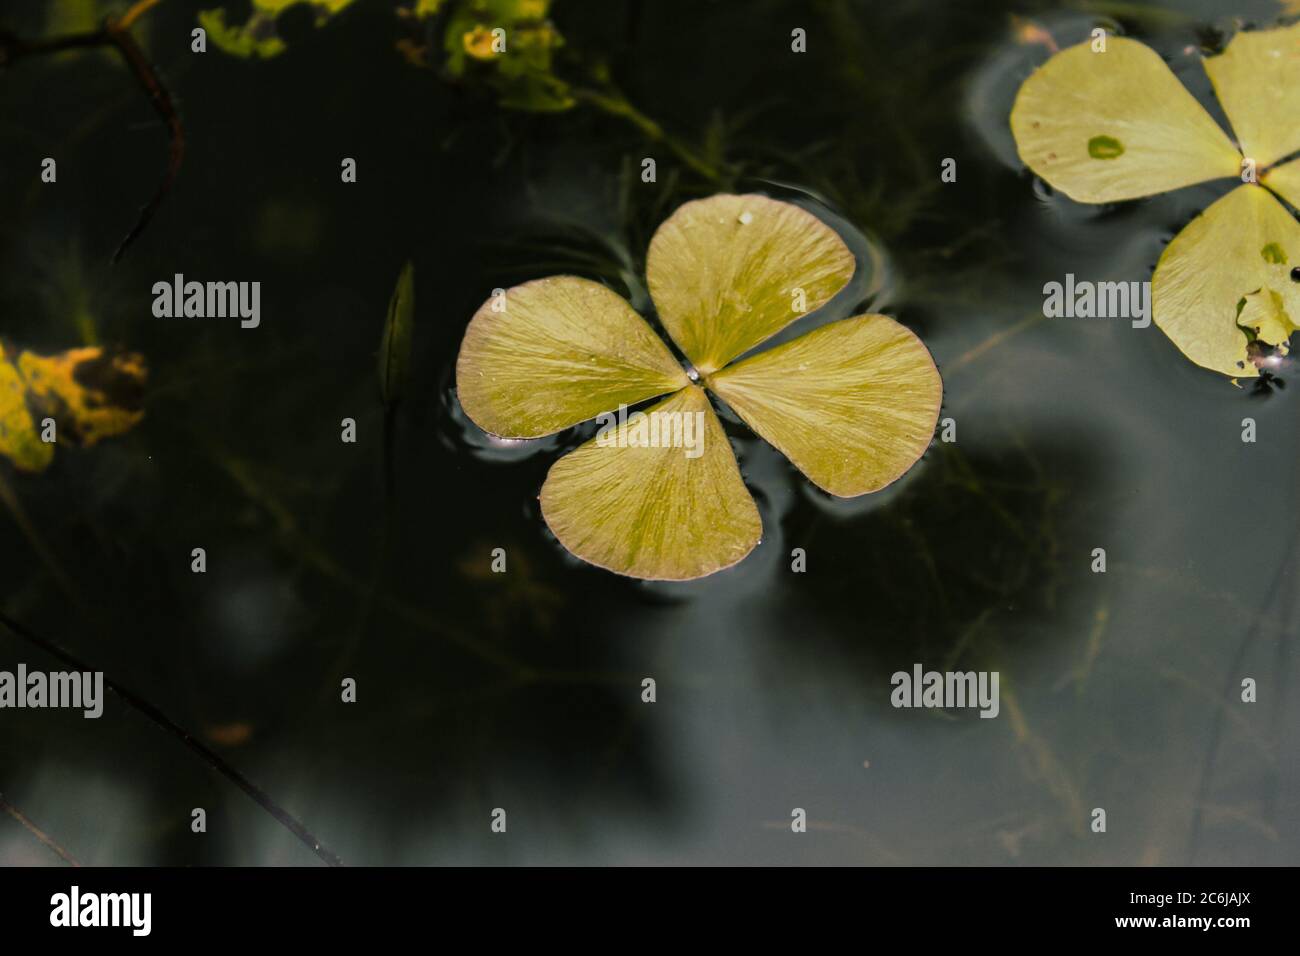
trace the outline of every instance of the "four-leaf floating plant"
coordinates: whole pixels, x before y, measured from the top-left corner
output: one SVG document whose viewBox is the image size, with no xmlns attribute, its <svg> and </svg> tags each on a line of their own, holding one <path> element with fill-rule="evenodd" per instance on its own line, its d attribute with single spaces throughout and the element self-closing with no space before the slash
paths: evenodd
<svg viewBox="0 0 1300 956">
<path fill-rule="evenodd" d="M 1107 36 L 1104 52 L 1095 52 L 1087 41 L 1056 53 L 1023 83 L 1009 119 L 1021 158 L 1035 173 L 1077 202 L 1107 203 L 1143 197 L 1215 179 L 1239 176 L 1244 182 L 1211 205 L 1176 236 L 1161 255 L 1152 280 L 1152 312 L 1155 323 L 1193 362 L 1226 375 L 1252 377 L 1259 373 L 1251 359 L 1269 345 L 1284 353 L 1300 318 L 1300 225 L 1279 199 L 1300 206 L 1300 23 L 1283 29 L 1238 33 L 1223 52 L 1202 61 L 1237 139 L 1233 142 L 1154 51 L 1136 40 Z"/>
<path fill-rule="evenodd" d="M 672 393 L 645 414 L 691 414 L 703 422 L 702 447 L 694 457 L 679 447 L 649 447 L 628 418 L 604 441 L 596 437 L 554 463 L 540 492 L 542 516 L 565 548 L 585 562 L 642 579 L 683 580 L 703 577 L 738 563 L 759 543 L 762 529 L 757 507 L 745 487 L 734 454 L 704 389 L 712 391 L 814 483 L 835 496 L 851 497 L 882 489 L 909 470 L 932 440 L 942 396 L 941 378 L 927 349 L 913 333 L 885 315 L 867 314 L 829 323 L 789 342 L 729 364 L 844 289 L 855 271 L 854 257 L 834 230 L 798 206 L 756 195 L 720 195 L 684 204 L 654 233 L 647 256 L 647 282 L 660 322 L 693 367 L 685 370 L 645 320 L 617 293 L 588 279 L 561 275 L 524 283 L 488 300 L 470 321 L 457 359 L 458 400 L 470 418 L 489 434 L 521 440 L 552 434 L 616 409 Z"/>
</svg>

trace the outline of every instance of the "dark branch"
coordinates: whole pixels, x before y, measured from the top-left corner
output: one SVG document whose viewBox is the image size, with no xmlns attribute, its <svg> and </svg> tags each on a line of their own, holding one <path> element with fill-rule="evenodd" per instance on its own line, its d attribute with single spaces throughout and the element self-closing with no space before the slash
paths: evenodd
<svg viewBox="0 0 1300 956">
<path fill-rule="evenodd" d="M 148 93 L 152 105 L 169 132 L 169 159 L 164 176 L 151 199 L 141 209 L 136 224 L 124 238 L 113 255 L 113 261 L 117 262 L 128 247 L 143 231 L 168 193 L 179 171 L 184 156 L 185 142 L 182 126 L 170 95 L 153 68 L 128 32 L 110 26 L 109 31 L 113 43 L 143 89 Z"/>
<path fill-rule="evenodd" d="M 121 19 L 109 18 L 99 30 L 34 41 L 27 41 L 7 31 L 0 31 L 0 66 L 6 66 L 22 58 L 55 53 L 75 49 L 110 47 L 116 51 L 139 84 L 168 130 L 169 138 L 169 158 L 163 178 L 151 198 L 141 209 L 138 219 L 114 252 L 112 261 L 117 262 L 131 243 L 142 233 L 169 192 L 182 164 L 185 145 L 183 128 L 171 97 L 154 68 L 127 29 L 139 14 L 134 10 Z M 142 12 L 153 4 L 138 4 Z"/>
</svg>

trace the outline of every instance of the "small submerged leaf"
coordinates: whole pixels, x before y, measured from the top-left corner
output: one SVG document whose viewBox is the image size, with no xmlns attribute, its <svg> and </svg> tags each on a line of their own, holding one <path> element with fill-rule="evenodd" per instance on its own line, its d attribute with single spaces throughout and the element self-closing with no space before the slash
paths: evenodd
<svg viewBox="0 0 1300 956">
<path fill-rule="evenodd" d="M 1300 149 L 1300 22 L 1284 28 L 1237 33 L 1222 54 L 1205 59 L 1205 67 L 1245 157 L 1252 158 L 1261 169 Z"/>
<path fill-rule="evenodd" d="M 485 431 L 504 438 L 536 438 L 591 419 L 622 404 L 631 405 L 686 386 L 690 381 L 660 338 L 623 298 L 597 282 L 572 276 L 559 276 L 528 282 L 493 296 L 477 311 L 465 333 L 457 363 L 456 377 L 459 400 L 467 415 Z"/>
<path fill-rule="evenodd" d="M 692 422 L 703 422 L 701 454 L 690 458 L 686 447 L 618 447 L 620 436 L 625 439 L 633 422 L 607 432 L 613 443 L 602 445 L 598 435 L 552 466 L 541 491 L 541 509 L 546 522 L 565 549 L 591 564 L 625 575 L 652 580 L 689 580 L 709 575 L 739 562 L 760 542 L 762 528 L 759 513 L 741 477 L 731 446 L 703 390 L 693 384 L 652 407 L 647 414 L 691 416 Z"/>
<path fill-rule="evenodd" d="M 649 248 L 646 267 L 649 288 L 663 326 L 703 375 L 711 373 L 828 301 L 850 281 L 855 269 L 855 258 L 836 232 L 815 216 L 797 206 L 758 195 L 725 195 L 685 203 L 656 231 Z"/>
<path fill-rule="evenodd" d="M 836 496 L 851 497 L 882 489 L 908 471 L 930 445 L 942 398 L 942 381 L 927 348 L 911 331 L 886 316 L 871 314 L 835 322 L 711 375 L 709 384 L 753 430 L 787 456 L 816 485 Z"/>
<path fill-rule="evenodd" d="M 1300 284 L 1290 281 L 1290 262 L 1300 261 L 1300 223 L 1265 189 L 1253 184 L 1242 184 L 1214 203 L 1173 239 L 1158 262 L 1152 282 L 1152 310 L 1154 321 L 1193 362 L 1230 376 L 1252 377 L 1258 374 L 1247 355 L 1248 336 L 1242 328 L 1251 328 L 1268 345 L 1283 346 L 1290 332 L 1283 316 L 1300 317 Z M 1260 253 L 1262 249 L 1277 247 L 1273 262 Z"/>
<path fill-rule="evenodd" d="M 389 304 L 379 356 L 379 376 L 382 400 L 387 408 L 403 398 L 409 374 L 411 344 L 414 316 L 413 265 L 408 261 L 401 270 Z"/>
<path fill-rule="evenodd" d="M 1094 52 L 1087 41 L 1057 53 L 1026 79 L 1019 91 L 1009 120 L 1021 159 L 1032 171 L 1076 201 L 1092 203 L 1112 202 L 1148 196 L 1200 182 L 1239 175 L 1241 157 L 1225 133 L 1154 51 L 1136 40 L 1108 36 L 1106 52 Z"/>
</svg>

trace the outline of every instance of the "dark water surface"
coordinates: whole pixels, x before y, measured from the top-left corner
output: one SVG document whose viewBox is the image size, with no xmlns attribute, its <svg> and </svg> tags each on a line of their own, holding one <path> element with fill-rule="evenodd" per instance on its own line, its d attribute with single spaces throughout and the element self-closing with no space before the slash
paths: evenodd
<svg viewBox="0 0 1300 956">
<path fill-rule="evenodd" d="M 555 115 L 502 111 L 484 90 L 457 87 L 399 57 L 390 5 L 364 1 L 324 29 L 288 22 L 289 52 L 265 63 L 187 50 L 193 7 L 165 1 L 136 28 L 180 105 L 188 144 L 184 169 L 158 215 L 116 267 L 108 259 L 162 172 L 167 136 L 119 63 L 100 52 L 25 60 L 0 73 L 0 336 L 19 347 L 54 353 L 92 340 L 144 353 L 151 368 L 146 419 L 129 434 L 86 450 L 62 447 L 43 476 L 0 470 L 13 499 L 0 513 L 0 607 L 104 670 L 195 731 L 352 863 L 1295 863 L 1300 847 L 1296 744 L 1297 408 L 1292 366 L 1270 392 L 1239 388 L 1187 361 L 1160 331 L 1115 319 L 1042 319 L 1042 285 L 1064 278 L 1147 280 L 1165 242 L 1230 183 L 1109 207 L 1078 206 L 1021 171 L 1006 120 L 1018 82 L 1048 53 L 1019 30 L 1030 19 L 1066 46 L 1100 24 L 1152 43 L 1208 104 L 1208 81 L 1191 53 L 1234 24 L 1223 4 L 824 3 L 557 0 L 553 13 L 574 73 L 602 58 L 630 102 L 725 171 L 711 180 L 626 123 L 587 106 Z M 821 318 L 884 310 L 918 332 L 937 359 L 958 441 L 936 445 L 905 479 L 881 494 L 844 502 L 826 497 L 733 418 L 727 425 L 765 524 L 764 543 L 736 569 L 687 585 L 635 583 L 569 558 L 541 522 L 536 496 L 549 465 L 593 429 L 511 446 L 490 440 L 465 419 L 454 398 L 455 355 L 468 318 L 495 287 L 562 272 L 597 276 L 646 307 L 639 271 L 652 230 L 682 200 L 738 189 L 810 203 L 844 229 L 865 270 Z M 98 722 L 57 711 L 0 711 L 0 793 L 81 861 L 95 864 L 314 863 L 313 855 L 223 777 L 113 697 Z M 397 420 L 395 534 L 383 561 L 382 417 L 374 359 L 394 278 L 407 258 L 415 262 L 417 311 L 411 390 Z M 913 666 L 1000 671 L 1000 716 L 891 708 L 890 674 Z M 153 318 L 151 286 L 172 277 L 262 281 L 262 324 Z M 0 863 L 59 863 L 29 832 L 0 814 Z M 52 658 L 0 628 L 0 667 L 59 668 Z M 0 23 L 31 36 L 47 30 L 41 5 L 2 2 Z M 1272 3 L 1242 3 L 1232 12 L 1259 26 L 1278 16 Z M 37 182 L 42 157 L 58 156 L 58 185 Z M 341 157 L 358 159 L 358 183 L 339 183 Z M 658 184 L 636 177 L 643 156 L 658 158 Z M 340 443 L 341 418 L 357 419 L 361 441 Z M 1259 703 L 1239 703 L 1241 678 L 1258 681 Z M 342 677 L 358 680 L 358 703 L 339 702 Z M 808 29 L 808 53 L 790 53 L 792 28 Z M 207 809 L 208 833 L 190 833 L 191 808 Z M 942 158 L 957 158 L 958 182 L 939 182 Z M 790 832 L 792 808 L 807 809 L 809 833 Z M 208 573 L 190 573 L 192 548 L 207 549 Z M 807 574 L 789 572 L 793 547 L 808 551 Z M 495 807 L 508 810 L 508 834 L 488 830 Z M 497 547 L 509 553 L 508 574 L 488 571 Z M 1258 442 L 1240 441 L 1242 418 L 1258 421 Z M 641 702 L 642 678 L 657 680 L 658 702 Z M 1107 810 L 1107 833 L 1088 830 L 1096 807 Z M 1107 552 L 1106 574 L 1090 571 L 1096 547 Z"/>
</svg>

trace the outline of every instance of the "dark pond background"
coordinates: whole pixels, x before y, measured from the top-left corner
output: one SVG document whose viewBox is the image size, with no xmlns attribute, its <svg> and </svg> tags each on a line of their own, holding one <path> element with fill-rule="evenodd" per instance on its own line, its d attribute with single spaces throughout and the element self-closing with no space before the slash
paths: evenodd
<svg viewBox="0 0 1300 956">
<path fill-rule="evenodd" d="M 388 3 L 362 1 L 320 30 L 296 13 L 281 23 L 290 51 L 268 62 L 188 52 L 196 5 L 166 0 L 134 28 L 178 102 L 188 143 L 183 170 L 156 218 L 116 267 L 108 261 L 165 165 L 166 133 L 123 67 L 104 51 L 26 59 L 0 70 L 0 334 L 13 345 L 49 353 L 93 341 L 143 352 L 151 368 L 146 419 L 131 433 L 87 450 L 61 446 L 48 473 L 24 477 L 0 462 L 0 603 L 6 614 L 95 664 L 193 730 L 352 863 L 1282 864 L 1298 860 L 1297 750 L 1297 386 L 1244 390 L 1187 362 L 1159 330 L 1116 320 L 1042 319 L 1042 284 L 1065 277 L 1145 281 L 1167 240 L 1230 182 L 1112 207 L 1076 206 L 1020 170 L 1005 119 L 1019 81 L 1048 54 L 1031 22 L 1067 46 L 1099 24 L 1151 42 L 1208 104 L 1209 87 L 1196 56 L 1234 29 L 1226 4 L 752 2 L 555 0 L 552 19 L 567 41 L 556 71 L 581 85 L 601 61 L 625 97 L 713 172 L 691 169 L 671 145 L 589 103 L 559 114 L 503 111 L 491 89 L 411 65 L 393 48 L 404 29 Z M 652 229 L 681 201 L 733 189 L 822 204 L 864 256 L 864 275 L 828 314 L 885 310 L 918 332 L 937 358 L 957 432 L 886 493 L 832 501 L 733 420 L 728 426 L 765 524 L 765 541 L 740 567 L 690 585 L 641 584 L 582 565 L 562 552 L 539 518 L 536 496 L 549 465 L 591 429 L 523 446 L 495 446 L 462 417 L 454 396 L 454 358 L 468 318 L 494 287 L 564 271 L 597 277 L 632 295 Z M 111 696 L 102 720 L 49 711 L 0 711 L 0 794 L 73 855 L 90 864 L 315 864 L 311 851 L 180 743 Z M 383 546 L 382 417 L 375 360 L 390 291 L 406 259 L 415 262 L 417 309 L 411 391 L 397 418 L 393 534 Z M 892 709 L 889 675 L 912 666 L 1000 671 L 1001 715 Z M 261 281 L 263 323 L 153 318 L 151 285 L 178 272 L 195 279 Z M 66 30 L 96 4 L 2 2 L 0 24 L 30 37 Z M 0 863 L 61 865 L 27 830 L 0 814 Z M 0 668 L 60 669 L 54 659 L 0 627 Z M 1240 2 L 1234 13 L 1259 26 L 1279 16 L 1273 2 Z M 42 157 L 58 157 L 58 185 L 38 182 Z M 359 183 L 339 182 L 343 156 L 358 159 Z M 341 418 L 357 419 L 360 442 L 340 443 Z M 1239 702 L 1242 677 L 1258 681 L 1259 703 Z M 190 833 L 191 808 L 207 809 L 208 833 Z M 358 703 L 339 702 L 342 678 L 358 680 Z M 657 184 L 636 176 L 644 156 L 657 158 Z M 508 810 L 508 834 L 489 832 L 494 807 Z M 792 28 L 808 30 L 808 53 L 790 52 Z M 190 573 L 193 547 L 207 549 L 208 573 Z M 807 549 L 808 573 L 790 573 L 793 547 Z M 809 832 L 790 832 L 793 807 L 807 809 Z M 508 574 L 488 571 L 496 547 L 508 550 Z M 1107 810 L 1107 833 L 1089 832 L 1092 808 Z M 943 158 L 958 160 L 958 182 L 940 183 Z M 1258 420 L 1258 443 L 1239 440 L 1245 416 Z M 658 702 L 641 702 L 642 678 L 657 680 Z M 1090 571 L 1095 547 L 1107 549 L 1107 573 Z"/>
</svg>

